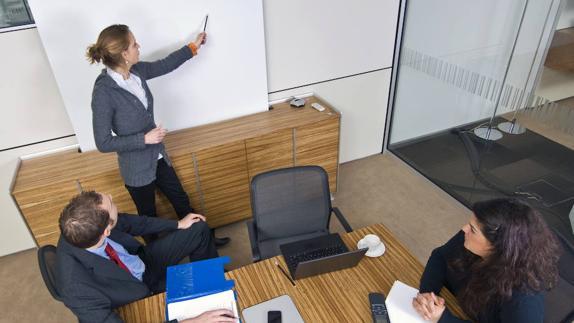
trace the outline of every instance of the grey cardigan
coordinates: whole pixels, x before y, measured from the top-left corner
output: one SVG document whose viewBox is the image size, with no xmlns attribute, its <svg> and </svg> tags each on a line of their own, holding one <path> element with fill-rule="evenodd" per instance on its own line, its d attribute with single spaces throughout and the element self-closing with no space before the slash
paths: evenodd
<svg viewBox="0 0 574 323">
<path fill-rule="evenodd" d="M 100 152 L 117 152 L 120 171 L 126 185 L 136 187 L 140 187 L 151 183 L 156 177 L 156 173 L 158 154 L 162 154 L 166 162 L 171 165 L 163 144 L 144 144 L 144 134 L 156 127 L 154 120 L 154 112 L 153 97 L 147 84 L 147 80 L 169 73 L 191 58 L 193 54 L 187 45 L 162 59 L 154 62 L 140 62 L 131 67 L 131 72 L 140 77 L 148 102 L 147 110 L 137 97 L 119 86 L 104 69 L 95 81 L 92 97 L 93 129 L 96 146 Z M 112 131 L 116 134 L 112 136 Z"/>
</svg>

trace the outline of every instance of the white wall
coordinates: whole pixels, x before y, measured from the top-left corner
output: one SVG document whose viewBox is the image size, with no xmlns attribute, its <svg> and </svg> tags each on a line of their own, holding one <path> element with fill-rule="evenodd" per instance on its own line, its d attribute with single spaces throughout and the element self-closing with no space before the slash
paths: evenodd
<svg viewBox="0 0 574 323">
<path fill-rule="evenodd" d="M 299 86 L 373 70 L 391 67 L 399 2 L 398 0 L 363 0 L 358 4 L 352 4 L 347 0 L 293 0 L 285 1 L 269 0 L 264 2 L 264 8 L 269 92 L 274 92 Z"/>
<path fill-rule="evenodd" d="M 387 102 L 399 4 L 399 0 L 373 0 L 361 1 L 361 5 L 344 0 L 287 0 L 283 1 L 269 0 L 264 2 L 264 14 L 267 54 L 268 80 L 271 100 L 309 92 L 315 92 L 342 112 L 340 150 L 340 163 L 380 153 L 382 149 Z M 353 76 L 348 76 L 366 72 L 370 73 Z"/>
<path fill-rule="evenodd" d="M 74 134 L 73 130 L 65 110 L 52 73 L 36 29 L 28 29 L 0 34 L 0 63 L 2 74 L 0 81 L 0 92 L 2 100 L 3 124 L 0 128 L 0 150 L 13 147 Z"/>
<path fill-rule="evenodd" d="M 301 93 L 314 92 L 342 112 L 340 162 L 345 162 L 381 152 L 391 72 L 390 65 L 394 41 L 399 0 L 367 1 L 362 6 L 342 0 L 330 1 L 322 0 L 317 2 L 268 0 L 263 2 L 266 28 L 266 47 L 269 79 L 284 80 L 276 83 L 275 90 L 281 90 L 284 86 L 295 87 L 291 90 L 274 92 L 268 96 L 270 101 Z M 3 207 L 3 215 L 0 219 L 0 256 L 34 247 L 34 243 L 21 216 L 9 194 L 9 188 L 14 170 L 19 156 L 40 152 L 77 143 L 75 137 L 0 152 L 0 184 L 5 190 L 0 196 L 0 202 Z M 31 103 L 28 107 L 34 114 L 38 107 L 53 109 L 53 113 L 65 115 L 65 110 L 52 75 L 48 71 L 43 74 L 44 81 L 36 86 L 34 92 L 13 88 L 0 87 L 0 95 L 32 96 L 42 93 L 52 97 L 53 103 L 46 107 L 47 100 Z M 29 30 L 34 37 L 17 32 L 10 35 L 23 48 L 10 61 L 0 60 L 0 67 L 7 68 L 9 64 L 24 64 L 32 60 L 40 60 L 40 66 L 49 66 L 42 50 L 29 51 L 24 48 L 38 48 L 40 44 L 36 29 Z M 291 56 L 286 45 L 299 37 L 306 38 L 306 47 L 298 51 L 298 56 Z M 71 126 L 67 118 L 49 123 L 53 129 L 69 134 Z M 297 68 L 299 62 L 306 64 L 305 73 L 293 78 L 289 71 Z M 15 133 L 27 134 L 26 122 L 20 121 L 13 124 Z M 24 84 L 30 74 L 23 75 L 15 73 L 12 84 Z M 298 28 L 284 28 L 276 22 L 291 20 Z M 35 127 L 41 139 L 50 139 L 49 132 Z M 337 55 L 337 49 L 333 50 L 334 45 L 341 47 L 341 56 L 324 58 Z M 345 60 L 353 60 L 351 69 L 344 65 Z M 367 33 L 361 33 L 361 28 L 373 28 Z M 0 34 L 0 45 L 6 38 L 6 34 Z M 331 5 L 337 6 L 338 11 L 328 11 Z M 321 64 L 313 71 L 314 62 Z M 349 5 L 350 15 L 343 9 Z M 369 62 L 370 65 L 360 65 L 361 61 Z M 373 71 L 369 68 L 387 68 Z M 340 30 L 346 31 L 350 34 L 341 34 Z M 370 20 L 360 21 L 368 16 Z M 301 31 L 308 32 L 302 36 Z M 13 147 L 18 145 L 11 141 Z M 349 76 L 358 73 L 362 75 Z"/>
</svg>

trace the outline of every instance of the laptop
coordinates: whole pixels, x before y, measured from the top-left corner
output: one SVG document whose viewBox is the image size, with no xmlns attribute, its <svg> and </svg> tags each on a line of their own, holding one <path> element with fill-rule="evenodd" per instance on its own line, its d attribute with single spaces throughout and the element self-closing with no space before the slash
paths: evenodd
<svg viewBox="0 0 574 323">
<path fill-rule="evenodd" d="M 287 264 L 288 269 L 291 276 L 294 280 L 329 272 L 339 270 L 356 266 L 363 257 L 368 248 L 351 251 L 350 252 L 338 234 L 329 234 L 327 235 L 280 245 L 281 252 Z"/>
</svg>

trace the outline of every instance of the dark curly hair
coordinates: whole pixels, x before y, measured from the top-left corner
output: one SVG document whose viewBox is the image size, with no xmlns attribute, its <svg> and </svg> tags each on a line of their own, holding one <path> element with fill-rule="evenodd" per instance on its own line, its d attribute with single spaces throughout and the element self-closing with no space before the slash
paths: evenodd
<svg viewBox="0 0 574 323">
<path fill-rule="evenodd" d="M 476 319 L 479 313 L 490 306 L 499 305 L 511 298 L 513 293 L 517 291 L 528 293 L 537 292 L 550 289 L 556 285 L 558 278 L 559 243 L 537 211 L 519 200 L 507 198 L 476 202 L 472 208 L 479 225 L 481 231 L 492 246 L 491 253 L 485 258 L 478 257 L 465 249 L 462 255 L 449 263 L 455 271 L 466 272 L 469 281 L 464 288 L 458 293 L 457 297 L 466 314 L 470 317 Z"/>
</svg>

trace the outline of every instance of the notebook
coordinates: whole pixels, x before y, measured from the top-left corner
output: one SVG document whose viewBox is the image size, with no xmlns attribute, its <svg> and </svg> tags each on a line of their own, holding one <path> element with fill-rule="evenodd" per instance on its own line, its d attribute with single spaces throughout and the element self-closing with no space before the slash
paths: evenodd
<svg viewBox="0 0 574 323">
<path fill-rule="evenodd" d="M 385 301 L 390 321 L 394 323 L 406 322 L 413 323 L 428 323 L 416 311 L 412 305 L 412 299 L 417 296 L 418 290 L 397 280 L 394 283 Z"/>
<path fill-rule="evenodd" d="M 222 309 L 228 309 L 234 312 L 235 317 L 238 317 L 238 313 L 235 294 L 233 290 L 234 284 L 234 280 L 226 280 L 224 276 L 224 264 L 230 261 L 229 257 L 225 256 L 216 258 L 167 267 L 166 295 L 166 315 L 168 320 L 176 319 L 181 320 L 195 317 L 209 310 Z"/>
</svg>

